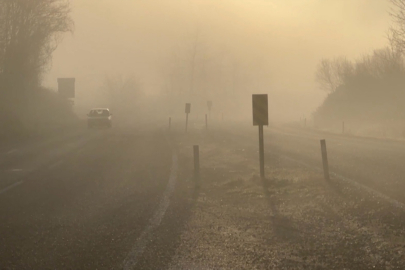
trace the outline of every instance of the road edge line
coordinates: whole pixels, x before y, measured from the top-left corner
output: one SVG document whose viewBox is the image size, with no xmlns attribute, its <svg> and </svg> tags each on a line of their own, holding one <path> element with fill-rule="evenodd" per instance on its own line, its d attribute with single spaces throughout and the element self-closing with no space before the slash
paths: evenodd
<svg viewBox="0 0 405 270">
<path fill-rule="evenodd" d="M 11 185 L 10 185 L 7 187 L 1 190 L 0 191 L 0 195 L 1 195 L 14 188 L 24 183 L 23 181 L 20 181 L 15 183 Z"/>
<path fill-rule="evenodd" d="M 126 257 L 123 264 L 123 269 L 126 270 L 135 269 L 136 265 L 137 265 L 139 256 L 141 256 L 150 241 L 152 237 L 152 233 L 160 224 L 170 204 L 170 199 L 175 189 L 177 179 L 178 163 L 178 157 L 177 153 L 173 150 L 172 159 L 172 165 L 169 180 L 161 200 L 158 207 L 149 221 L 149 224 L 144 230 L 138 238 L 135 244 L 130 251 Z"/>
</svg>

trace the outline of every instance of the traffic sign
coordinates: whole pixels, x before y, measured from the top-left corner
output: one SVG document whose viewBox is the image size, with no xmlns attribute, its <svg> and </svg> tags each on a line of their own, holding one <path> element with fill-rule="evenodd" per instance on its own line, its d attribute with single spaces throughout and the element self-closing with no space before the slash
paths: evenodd
<svg viewBox="0 0 405 270">
<path fill-rule="evenodd" d="M 188 114 L 191 112 L 191 104 L 190 103 L 186 103 L 185 108 L 185 113 Z"/>
<path fill-rule="evenodd" d="M 58 83 L 58 93 L 65 98 L 75 98 L 75 78 L 59 78 L 57 79 Z"/>
<path fill-rule="evenodd" d="M 266 94 L 254 94 L 253 96 L 252 94 L 252 99 L 253 119 L 253 125 L 256 126 L 264 125 L 268 125 L 268 95 Z"/>
<path fill-rule="evenodd" d="M 211 111 L 212 105 L 212 101 L 207 101 L 207 106 L 209 111 Z"/>
<path fill-rule="evenodd" d="M 267 94 L 253 94 L 252 97 L 253 122 L 253 125 L 259 127 L 259 151 L 260 171 L 260 175 L 263 180 L 265 178 L 264 157 L 264 142 L 263 125 L 268 125 L 268 98 Z"/>
</svg>

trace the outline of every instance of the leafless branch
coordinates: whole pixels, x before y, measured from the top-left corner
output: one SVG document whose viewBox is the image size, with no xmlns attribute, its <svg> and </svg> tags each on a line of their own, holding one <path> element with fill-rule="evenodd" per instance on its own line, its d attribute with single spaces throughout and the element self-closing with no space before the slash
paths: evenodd
<svg viewBox="0 0 405 270">
<path fill-rule="evenodd" d="M 41 74 L 46 68 L 50 62 L 51 56 L 59 43 L 63 33 L 73 31 L 74 24 L 70 17 L 70 5 L 68 0 L 0 0 L 0 76 L 10 84 L 24 81 L 28 83 L 39 83 Z"/>
</svg>

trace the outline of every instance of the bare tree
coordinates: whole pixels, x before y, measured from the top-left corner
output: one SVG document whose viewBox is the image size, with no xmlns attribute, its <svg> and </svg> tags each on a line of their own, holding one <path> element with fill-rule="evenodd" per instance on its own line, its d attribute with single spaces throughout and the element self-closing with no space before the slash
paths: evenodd
<svg viewBox="0 0 405 270">
<path fill-rule="evenodd" d="M 386 48 L 379 50 L 375 50 L 373 54 L 373 59 L 375 76 L 380 78 L 388 76 L 395 75 L 403 74 L 404 68 L 404 63 L 401 51 L 395 50 L 390 49 L 392 48 Z"/>
<path fill-rule="evenodd" d="M 188 93 L 193 95 L 198 93 L 201 87 L 201 78 L 206 69 L 207 52 L 203 42 L 200 28 L 197 26 L 191 34 L 187 36 L 186 40 L 185 40 L 175 48 L 162 67 L 162 72 L 166 78 L 167 82 L 165 86 L 172 93 L 184 94 Z"/>
<path fill-rule="evenodd" d="M 321 89 L 326 91 L 329 92 L 333 92 L 335 91 L 337 87 L 337 83 L 332 64 L 330 60 L 326 59 L 322 59 L 318 66 L 316 73 L 316 80 L 320 86 Z"/>
<path fill-rule="evenodd" d="M 339 57 L 333 61 L 333 66 L 336 74 L 337 82 L 338 86 L 347 83 L 351 78 L 353 74 L 354 70 L 353 64 L 347 58 L 343 57 Z"/>
<path fill-rule="evenodd" d="M 375 50 L 372 54 L 364 56 L 355 63 L 353 76 L 355 77 L 357 81 L 360 79 L 364 79 L 368 80 L 372 79 L 380 79 L 397 77 L 401 77 L 405 69 L 404 63 L 402 55 L 400 51 L 394 51 L 388 47 L 384 49 Z"/>
<path fill-rule="evenodd" d="M 108 105 L 115 111 L 120 111 L 124 114 L 130 112 L 134 112 L 137 104 L 140 102 L 143 96 L 142 88 L 141 84 L 137 78 L 133 75 L 119 75 L 115 76 L 106 76 L 101 87 L 101 89 L 105 95 Z"/>
<path fill-rule="evenodd" d="M 161 73 L 164 78 L 165 82 L 164 88 L 166 94 L 171 95 L 178 95 L 184 92 L 186 87 L 185 80 L 186 77 L 185 72 L 187 66 L 184 62 L 184 58 L 179 49 L 176 49 L 165 59 L 163 64 L 160 69 Z M 188 83 L 187 88 L 188 90 Z"/>
<path fill-rule="evenodd" d="M 348 82 L 350 79 L 354 71 L 354 68 L 352 63 L 344 57 L 340 57 L 332 60 L 322 59 L 318 66 L 316 74 L 316 80 L 320 86 L 321 89 L 329 92 L 333 92 L 340 86 Z"/>
<path fill-rule="evenodd" d="M 69 16 L 70 12 L 69 0 L 0 0 L 0 74 L 4 82 L 11 86 L 15 85 L 24 86 L 20 83 L 39 84 L 43 72 L 49 64 L 52 52 L 56 49 L 61 38 L 61 34 L 73 30 L 73 22 Z"/>
<path fill-rule="evenodd" d="M 196 63 L 198 51 L 198 47 L 200 39 L 200 30 L 196 28 L 190 49 L 190 92 L 193 93 L 194 91 L 194 83 L 196 67 Z"/>
<path fill-rule="evenodd" d="M 391 16 L 395 24 L 395 26 L 390 28 L 388 35 L 388 38 L 390 42 L 391 46 L 394 50 L 402 52 L 405 47 L 405 0 L 390 0 L 393 5 L 393 7 L 390 13 Z"/>
<path fill-rule="evenodd" d="M 393 27 L 392 27 L 388 30 L 387 34 L 387 38 L 389 42 L 389 49 L 390 49 L 392 53 L 396 53 L 401 54 L 403 53 L 403 47 L 401 44 L 400 39 L 398 36 L 397 30 Z"/>
<path fill-rule="evenodd" d="M 209 42 L 197 26 L 194 31 L 178 44 L 168 56 L 165 60 L 161 68 L 161 72 L 164 77 L 162 89 L 170 95 L 178 95 L 189 98 L 208 100 L 217 98 L 222 99 L 235 100 L 239 98 L 250 89 L 254 88 L 253 83 L 259 81 L 260 71 L 265 69 L 254 63 L 250 64 L 246 59 L 241 59 L 228 48 L 219 48 L 214 46 L 217 44 Z"/>
</svg>

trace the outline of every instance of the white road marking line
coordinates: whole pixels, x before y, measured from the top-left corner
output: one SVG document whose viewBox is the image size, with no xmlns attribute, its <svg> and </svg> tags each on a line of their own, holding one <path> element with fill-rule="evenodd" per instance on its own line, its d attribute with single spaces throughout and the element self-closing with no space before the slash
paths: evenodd
<svg viewBox="0 0 405 270">
<path fill-rule="evenodd" d="M 5 193 L 10 190 L 22 184 L 24 182 L 22 181 L 18 182 L 17 182 L 1 190 L 0 191 L 0 195 Z"/>
<path fill-rule="evenodd" d="M 135 269 L 138 261 L 137 260 L 143 252 L 151 240 L 152 236 L 152 232 L 159 226 L 170 204 L 170 198 L 175 188 L 177 177 L 178 163 L 178 159 L 177 154 L 173 153 L 172 160 L 172 165 L 169 180 L 165 191 L 157 209 L 151 219 L 150 218 L 149 224 L 141 234 L 134 245 L 129 253 L 126 257 L 123 263 L 123 269 L 126 270 Z"/>
<path fill-rule="evenodd" d="M 7 154 L 11 154 L 18 151 L 16 150 L 18 149 L 13 149 L 9 151 L 8 150 Z"/>
<path fill-rule="evenodd" d="M 13 169 L 10 171 L 15 172 L 21 172 L 24 170 L 22 169 Z"/>
<path fill-rule="evenodd" d="M 330 171 L 330 175 L 331 175 L 353 186 L 370 194 L 380 198 L 388 202 L 394 206 L 403 210 L 405 210 L 405 204 L 398 201 L 386 195 L 367 186 L 356 181 L 346 177 Z M 299 160 L 286 156 L 282 156 L 282 158 L 292 161 L 310 169 L 323 173 L 323 169 L 319 167 L 313 166 Z"/>
</svg>

